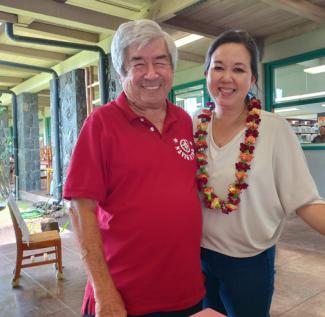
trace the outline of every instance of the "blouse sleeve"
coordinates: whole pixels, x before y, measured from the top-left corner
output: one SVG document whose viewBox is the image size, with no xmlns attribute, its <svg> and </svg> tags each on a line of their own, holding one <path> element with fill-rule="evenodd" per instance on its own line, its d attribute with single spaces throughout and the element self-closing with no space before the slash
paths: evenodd
<svg viewBox="0 0 325 317">
<path fill-rule="evenodd" d="M 275 140 L 276 140 L 273 160 L 274 176 L 278 195 L 284 211 L 287 214 L 294 212 L 299 208 L 305 205 L 319 203 L 325 203 L 320 197 L 314 181 L 309 171 L 305 156 L 297 138 L 289 124 L 281 118 L 279 121 L 279 126 L 274 129 L 276 136 Z"/>
</svg>

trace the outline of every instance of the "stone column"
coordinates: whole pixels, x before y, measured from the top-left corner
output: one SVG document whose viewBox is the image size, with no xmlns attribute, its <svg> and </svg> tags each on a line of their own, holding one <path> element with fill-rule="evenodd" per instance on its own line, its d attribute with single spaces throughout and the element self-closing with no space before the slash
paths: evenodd
<svg viewBox="0 0 325 317">
<path fill-rule="evenodd" d="M 5 107 L 0 106 L 0 176 L 4 177 L 5 181 L 7 182 L 9 181 L 10 167 L 9 159 L 10 153 L 10 140 L 9 136 L 8 119 L 8 109 Z"/>
<path fill-rule="evenodd" d="M 18 112 L 17 110 L 18 122 L 18 143 L 19 149 L 18 153 L 19 173 L 19 190 L 28 191 L 37 191 L 41 189 L 40 178 L 40 158 L 39 135 L 38 106 L 38 96 L 35 94 L 27 93 L 23 93 L 17 96 L 17 104 Z"/>
<path fill-rule="evenodd" d="M 108 54 L 108 100 L 110 101 L 116 99 L 119 95 L 123 89 L 122 90 L 122 86 L 119 80 L 118 74 L 115 70 L 112 63 L 111 56 L 112 55 Z"/>
<path fill-rule="evenodd" d="M 57 105 L 54 95 L 55 84 L 54 80 L 57 80 L 57 84 L 59 85 L 58 80 L 52 78 L 50 81 L 50 103 L 51 125 L 51 137 L 52 159 L 52 170 L 53 168 L 52 176 L 51 189 L 50 193 L 55 200 L 59 201 L 61 198 L 59 194 L 58 187 L 59 179 L 58 175 L 62 175 L 62 168 L 60 168 L 60 171 L 57 171 L 57 160 L 63 161 L 61 157 L 57 157 L 57 151 L 55 143 L 56 134 L 59 133 L 60 152 L 62 149 L 61 125 L 57 128 L 55 120 L 55 111 L 56 107 L 60 107 L 61 104 Z M 60 113 L 59 115 L 58 121 L 61 122 Z M 57 98 L 59 99 L 59 95 Z M 62 152 L 59 153 L 62 154 Z M 60 103 L 60 99 L 59 102 Z"/>
<path fill-rule="evenodd" d="M 83 69 L 77 69 L 60 76 L 60 95 L 61 131 L 61 161 L 63 176 L 63 185 L 65 181 L 67 169 L 71 159 L 71 156 L 81 128 L 84 121 L 87 115 L 86 95 L 84 71 Z"/>
</svg>

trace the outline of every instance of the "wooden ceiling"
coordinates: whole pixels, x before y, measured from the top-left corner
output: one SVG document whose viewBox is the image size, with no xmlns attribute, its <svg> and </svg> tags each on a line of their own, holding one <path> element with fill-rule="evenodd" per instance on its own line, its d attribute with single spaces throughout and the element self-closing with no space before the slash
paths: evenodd
<svg viewBox="0 0 325 317">
<path fill-rule="evenodd" d="M 93 45 L 99 45 L 107 52 L 109 48 L 110 38 L 119 25 L 127 20 L 146 18 L 153 19 L 160 23 L 162 27 L 176 39 L 191 33 L 201 34 L 205 38 L 180 48 L 180 58 L 179 69 L 183 69 L 203 62 L 205 53 L 212 39 L 223 31 L 230 28 L 241 29 L 246 29 L 256 38 L 261 46 L 277 42 L 294 36 L 325 27 L 325 0 L 182 0 L 178 1 L 165 0 L 27 0 L 0 0 L 0 21 L 14 23 L 14 33 L 18 35 Z M 7 61 L 52 68 L 64 72 L 63 62 L 81 52 L 75 49 L 14 42 L 6 37 L 3 22 L 0 26 L 0 61 Z M 34 71 L 20 69 L 0 65 L 0 89 L 10 89 L 20 91 L 24 88 L 34 92 L 48 88 L 47 84 L 41 85 L 33 84 L 33 79 L 36 75 Z M 91 59 L 79 64 L 76 58 L 78 67 L 97 62 Z"/>
</svg>

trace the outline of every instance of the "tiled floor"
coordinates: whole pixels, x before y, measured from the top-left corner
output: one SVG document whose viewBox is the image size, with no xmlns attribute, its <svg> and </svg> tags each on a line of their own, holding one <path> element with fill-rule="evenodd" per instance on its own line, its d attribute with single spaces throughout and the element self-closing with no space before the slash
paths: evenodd
<svg viewBox="0 0 325 317">
<path fill-rule="evenodd" d="M 76 247 L 72 238 L 72 233 L 61 233 L 63 248 L 64 280 L 60 281 L 56 280 L 54 267 L 52 265 L 40 266 L 24 269 L 20 281 L 21 287 L 16 289 L 11 288 L 12 271 L 14 267 L 15 253 L 15 244 L 11 243 L 0 246 L 0 316 L 7 317 L 29 316 L 33 317 L 50 316 L 80 316 L 80 309 L 85 281 L 85 277 L 77 251 Z"/>
<path fill-rule="evenodd" d="M 277 269 L 275 291 L 272 308 L 272 316 L 291 317 L 325 317 L 325 237 L 317 233 L 304 223 L 297 216 L 288 221 L 287 225 L 278 244 Z"/>
<path fill-rule="evenodd" d="M 9 317 L 73 316 L 79 316 L 85 281 L 85 277 L 74 241 L 70 232 L 61 233 L 63 244 L 64 273 L 65 279 L 62 281 L 56 281 L 53 266 L 47 266 L 24 269 L 21 278 L 21 287 L 17 289 L 11 289 L 12 270 L 14 266 L 15 252 L 14 234 L 11 228 L 0 229 L 0 316 Z M 299 219 L 295 217 L 289 220 L 277 249 L 277 264 L 276 287 L 272 308 L 272 317 L 325 317 L 325 238 L 314 232 Z"/>
</svg>

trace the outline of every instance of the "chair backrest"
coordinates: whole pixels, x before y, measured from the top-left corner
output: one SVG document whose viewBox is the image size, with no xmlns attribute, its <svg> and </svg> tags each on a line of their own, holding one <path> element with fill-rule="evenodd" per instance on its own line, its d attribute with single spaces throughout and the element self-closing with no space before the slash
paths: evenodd
<svg viewBox="0 0 325 317">
<path fill-rule="evenodd" d="M 17 243 L 20 242 L 24 241 L 25 242 L 29 245 L 30 237 L 30 233 L 26 224 L 22 216 L 16 203 L 15 198 L 12 194 L 10 194 L 7 200 L 11 217 L 13 222 L 16 237 Z"/>
</svg>

